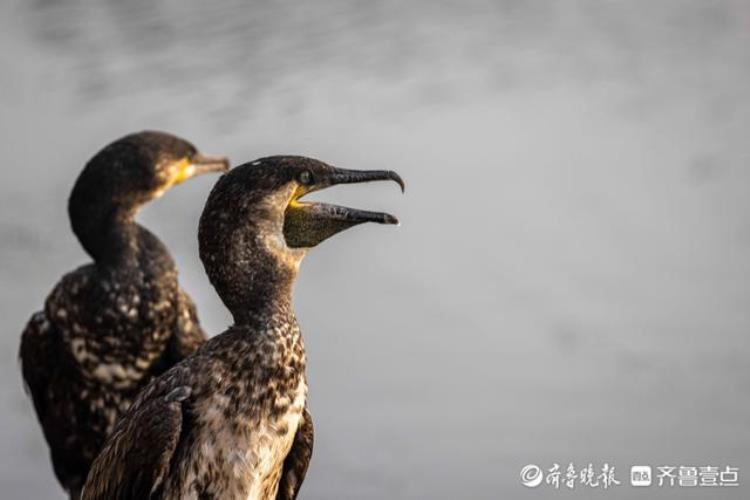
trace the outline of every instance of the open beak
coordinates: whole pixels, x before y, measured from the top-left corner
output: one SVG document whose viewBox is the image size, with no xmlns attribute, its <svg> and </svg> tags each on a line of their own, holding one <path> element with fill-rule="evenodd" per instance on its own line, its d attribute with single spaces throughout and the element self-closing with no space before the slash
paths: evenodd
<svg viewBox="0 0 750 500">
<path fill-rule="evenodd" d="M 216 172 L 225 172 L 229 170 L 229 162 L 228 158 L 221 156 L 204 155 L 200 153 L 196 153 L 192 158 L 181 163 L 178 169 L 174 180 L 174 184 L 179 184 L 191 178 L 205 173 Z"/>
<path fill-rule="evenodd" d="M 385 180 L 395 181 L 404 192 L 405 184 L 399 175 L 392 171 L 378 170 L 364 171 L 341 169 L 331 167 L 330 170 L 316 174 L 315 184 L 307 186 L 299 186 L 286 209 L 284 224 L 284 234 L 287 245 L 293 248 L 306 248 L 313 247 L 337 233 L 359 224 L 370 222 L 385 224 L 399 224 L 397 218 L 387 213 L 363 210 L 323 203 L 298 201 L 306 194 L 339 184 L 360 183 Z"/>
</svg>

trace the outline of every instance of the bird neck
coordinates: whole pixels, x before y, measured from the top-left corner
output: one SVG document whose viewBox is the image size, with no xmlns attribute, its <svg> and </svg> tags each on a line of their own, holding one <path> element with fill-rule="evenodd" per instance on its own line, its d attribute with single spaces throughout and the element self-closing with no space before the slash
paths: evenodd
<svg viewBox="0 0 750 500">
<path fill-rule="evenodd" d="M 280 297 L 277 295 L 266 300 L 249 303 L 242 307 L 231 311 L 235 326 L 244 328 L 248 331 L 254 333 L 262 331 L 271 331 L 276 330 L 285 331 L 289 325 L 297 325 L 297 321 L 294 312 L 292 304 L 291 295 L 287 297 Z"/>
<path fill-rule="evenodd" d="M 113 202 L 105 192 L 95 193 L 83 193 L 75 189 L 69 201 L 69 215 L 73 231 L 85 250 L 98 265 L 110 267 L 130 267 L 138 265 L 139 252 L 144 244 L 155 246 L 158 250 L 162 250 L 160 242 L 144 228 L 133 220 L 140 206 L 132 204 L 120 204 Z"/>
<path fill-rule="evenodd" d="M 293 318 L 292 297 L 293 288 L 301 258 L 301 252 L 293 252 L 286 248 L 280 228 L 267 226 L 262 222 L 247 222 L 244 227 L 231 231 L 215 231 L 216 225 L 210 229 L 212 234 L 201 234 L 201 257 L 210 280 L 222 300 L 232 314 L 236 325 L 252 325 L 259 322 L 266 322 L 275 317 Z"/>
<path fill-rule="evenodd" d="M 281 261 L 260 242 L 255 242 L 260 244 L 247 245 L 229 259 L 229 271 L 234 278 L 230 288 L 218 293 L 231 312 L 236 325 L 253 325 L 257 323 L 266 324 L 276 319 L 289 319 L 293 317 L 292 297 L 294 282 L 296 278 L 296 269 L 291 269 L 286 262 Z"/>
</svg>

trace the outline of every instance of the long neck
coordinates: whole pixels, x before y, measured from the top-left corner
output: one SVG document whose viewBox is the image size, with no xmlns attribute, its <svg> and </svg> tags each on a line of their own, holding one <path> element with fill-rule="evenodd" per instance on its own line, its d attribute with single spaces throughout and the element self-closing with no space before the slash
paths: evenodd
<svg viewBox="0 0 750 500">
<path fill-rule="evenodd" d="M 289 254 L 284 244 L 280 231 L 266 225 L 249 222 L 245 226 L 233 231 L 223 231 L 221 227 L 212 227 L 208 230 L 212 234 L 201 234 L 201 254 L 208 276 L 221 298 L 232 314 L 237 325 L 250 325 L 268 320 L 273 317 L 283 316 L 293 319 L 292 298 L 293 285 L 296 277 L 299 259 Z"/>
<path fill-rule="evenodd" d="M 140 205 L 134 200 L 127 202 L 117 201 L 106 184 L 92 188 L 92 182 L 83 175 L 78 181 L 71 194 L 68 206 L 70 220 L 73 231 L 86 251 L 98 265 L 106 267 L 131 267 L 140 265 L 139 253 L 147 246 L 158 254 L 165 254 L 166 260 L 171 260 L 166 250 L 156 238 L 135 222 L 134 218 Z"/>
<path fill-rule="evenodd" d="M 94 216 L 83 221 L 79 220 L 72 220 L 73 230 L 86 252 L 99 264 L 109 265 L 120 264 L 136 264 L 136 250 L 138 246 L 138 238 L 139 228 L 132 218 L 124 214 L 114 213 L 106 216 Z"/>
</svg>

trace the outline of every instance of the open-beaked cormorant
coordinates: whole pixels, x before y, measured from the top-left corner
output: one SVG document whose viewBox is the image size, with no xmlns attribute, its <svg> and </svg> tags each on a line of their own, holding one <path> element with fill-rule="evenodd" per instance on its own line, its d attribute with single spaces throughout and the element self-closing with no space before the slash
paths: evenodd
<svg viewBox="0 0 750 500">
<path fill-rule="evenodd" d="M 340 231 L 365 222 L 396 224 L 395 216 L 314 202 L 299 201 L 305 194 L 336 184 L 392 179 L 404 187 L 399 175 L 391 171 L 359 171 L 338 169 L 306 157 L 278 156 L 266 158 L 234 168 L 217 182 L 204 209 L 199 228 L 200 256 L 211 282 L 234 318 L 232 327 L 203 344 L 198 351 L 150 383 L 115 428 L 92 467 L 82 494 L 85 500 L 150 498 L 155 499 L 203 498 L 260 500 L 295 499 L 304 478 L 312 451 L 313 427 L 307 408 L 306 359 L 302 336 L 292 307 L 292 288 L 303 256 L 312 247 Z"/>
<path fill-rule="evenodd" d="M 178 284 L 175 265 L 168 251 L 158 238 L 133 220 L 140 206 L 164 193 L 170 187 L 201 173 L 228 170 L 227 158 L 204 156 L 183 139 L 164 133 L 147 131 L 126 136 L 106 146 L 89 161 L 79 176 L 71 193 L 68 208 L 73 231 L 93 261 L 63 276 L 46 299 L 43 309 L 32 316 L 22 335 L 20 349 L 22 374 L 49 447 L 55 474 L 72 498 L 78 498 L 90 466 L 118 418 L 148 381 L 196 350 L 206 337 L 199 325 L 194 304 Z"/>
</svg>

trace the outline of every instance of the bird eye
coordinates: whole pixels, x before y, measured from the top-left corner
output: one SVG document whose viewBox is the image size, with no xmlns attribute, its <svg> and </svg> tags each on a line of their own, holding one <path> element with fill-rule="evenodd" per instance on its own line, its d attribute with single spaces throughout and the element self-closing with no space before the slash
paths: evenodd
<svg viewBox="0 0 750 500">
<path fill-rule="evenodd" d="M 304 170 L 299 174 L 298 179 L 300 183 L 304 185 L 308 185 L 312 183 L 313 180 L 311 172 L 308 170 Z"/>
</svg>

